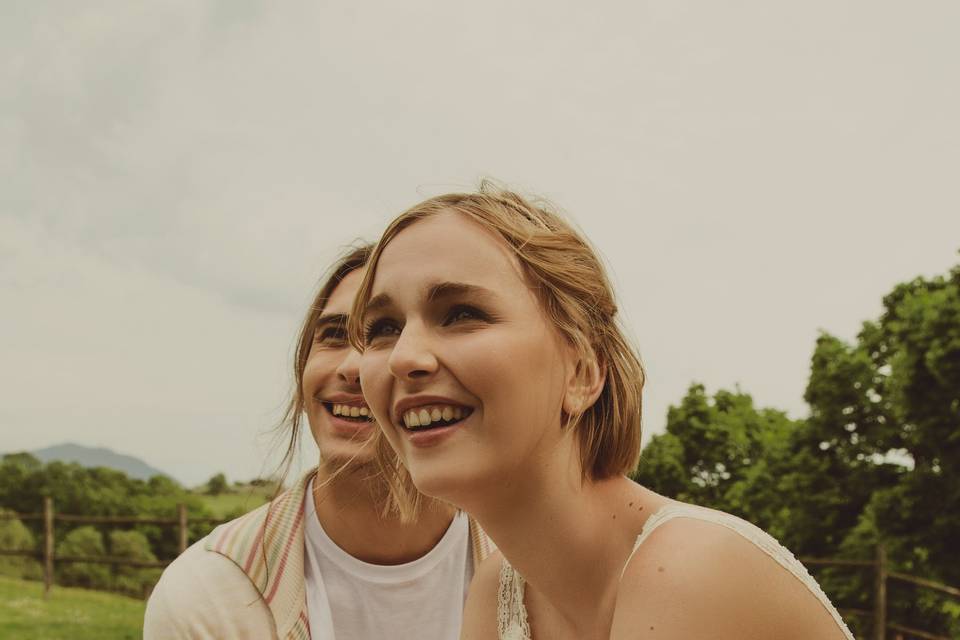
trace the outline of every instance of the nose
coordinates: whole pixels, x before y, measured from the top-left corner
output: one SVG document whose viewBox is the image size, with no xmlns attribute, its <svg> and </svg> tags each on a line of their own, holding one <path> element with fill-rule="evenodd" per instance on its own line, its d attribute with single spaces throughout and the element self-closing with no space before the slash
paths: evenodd
<svg viewBox="0 0 960 640">
<path fill-rule="evenodd" d="M 438 363 L 431 349 L 429 340 L 422 329 L 413 323 L 407 322 L 394 345 L 388 360 L 388 366 L 392 375 L 399 380 L 407 380 L 411 381 L 430 377 L 435 373 L 438 367 Z"/>
<path fill-rule="evenodd" d="M 354 386 L 358 386 L 360 381 L 359 376 L 360 353 L 355 349 L 349 349 L 344 358 L 337 367 L 336 372 L 337 376 L 349 385 Z"/>
</svg>

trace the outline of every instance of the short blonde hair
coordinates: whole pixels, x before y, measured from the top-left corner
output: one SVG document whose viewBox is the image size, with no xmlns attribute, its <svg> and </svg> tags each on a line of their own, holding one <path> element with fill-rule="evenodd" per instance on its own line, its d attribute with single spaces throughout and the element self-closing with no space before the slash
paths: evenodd
<svg viewBox="0 0 960 640">
<path fill-rule="evenodd" d="M 583 236 L 543 201 L 529 199 L 485 181 L 476 193 L 453 193 L 430 198 L 403 212 L 389 224 L 369 258 L 366 272 L 355 299 L 348 326 L 350 341 L 362 351 L 362 314 L 369 299 L 379 260 L 384 248 L 403 230 L 419 221 L 442 212 L 452 211 L 463 215 L 498 235 L 512 250 L 539 299 L 544 312 L 560 334 L 574 347 L 583 362 L 594 363 L 607 375 L 598 399 L 578 415 L 568 417 L 567 424 L 577 430 L 583 475 L 592 479 L 603 479 L 634 470 L 639 458 L 641 434 L 642 392 L 645 376 L 640 359 L 619 325 L 612 287 L 598 255 Z M 377 457 L 399 504 L 411 506 L 413 485 L 384 438 L 378 438 Z"/>
</svg>

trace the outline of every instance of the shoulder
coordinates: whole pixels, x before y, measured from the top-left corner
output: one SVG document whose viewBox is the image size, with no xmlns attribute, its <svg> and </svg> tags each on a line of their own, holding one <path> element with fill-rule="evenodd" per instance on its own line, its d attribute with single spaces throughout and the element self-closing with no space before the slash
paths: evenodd
<svg viewBox="0 0 960 640">
<path fill-rule="evenodd" d="M 233 631 L 241 631 L 236 637 L 270 637 L 274 634 L 272 616 L 260 593 L 240 567 L 229 558 L 205 547 L 209 541 L 206 537 L 190 547 L 165 569 L 148 602 L 144 622 L 144 638 L 208 638 L 233 636 Z"/>
<path fill-rule="evenodd" d="M 664 518 L 643 541 L 626 566 L 621 582 L 611 639 L 656 638 L 660 640 L 700 637 L 758 640 L 773 637 L 786 639 L 815 637 L 842 640 L 846 637 L 827 607 L 789 566 L 795 560 L 775 540 L 752 525 L 731 515 L 699 508 L 681 508 L 684 517 Z"/>
<path fill-rule="evenodd" d="M 464 611 L 461 635 L 461 640 L 485 640 L 497 637 L 498 631 L 497 625 L 499 581 L 503 559 L 500 551 L 494 551 L 481 562 L 477 567 L 469 588 L 467 600 Z"/>
</svg>

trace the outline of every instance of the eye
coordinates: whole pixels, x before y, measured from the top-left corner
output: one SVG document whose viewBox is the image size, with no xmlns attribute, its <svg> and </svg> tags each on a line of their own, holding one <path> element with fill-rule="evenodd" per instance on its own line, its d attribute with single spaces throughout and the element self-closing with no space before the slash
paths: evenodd
<svg viewBox="0 0 960 640">
<path fill-rule="evenodd" d="M 443 324 L 445 326 L 459 322 L 470 321 L 484 321 L 489 320 L 489 316 L 485 313 L 474 307 L 462 304 L 453 306 L 449 311 L 444 319 Z"/>
<path fill-rule="evenodd" d="M 345 344 L 347 340 L 346 327 L 334 325 L 335 326 L 325 326 L 322 330 L 315 332 L 314 341 L 322 345 Z"/>
<path fill-rule="evenodd" d="M 371 321 L 366 324 L 364 331 L 364 340 L 365 344 L 371 344 L 375 339 L 399 335 L 400 331 L 399 325 L 393 320 L 389 318 L 379 318 Z"/>
</svg>

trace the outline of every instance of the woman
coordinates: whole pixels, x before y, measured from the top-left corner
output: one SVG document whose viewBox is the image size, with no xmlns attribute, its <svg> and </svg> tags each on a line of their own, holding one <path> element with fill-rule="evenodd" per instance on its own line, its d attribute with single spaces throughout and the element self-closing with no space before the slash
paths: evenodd
<svg viewBox="0 0 960 640">
<path fill-rule="evenodd" d="M 387 440 L 410 474 L 389 464 L 390 455 L 379 444 L 395 497 L 406 503 L 411 480 L 422 493 L 453 503 L 474 516 L 501 550 L 480 567 L 471 587 L 462 639 L 655 638 L 659 640 L 718 639 L 852 639 L 834 608 L 802 566 L 767 534 L 734 516 L 677 502 L 635 484 L 623 474 L 635 468 L 640 446 L 640 409 L 644 370 L 615 321 L 616 306 L 604 268 L 585 240 L 558 216 L 515 194 L 484 186 L 479 193 L 440 195 L 415 206 L 391 222 L 375 249 L 356 299 L 350 325 L 351 339 L 363 350 L 360 371 L 364 394 Z"/>
<path fill-rule="evenodd" d="M 370 247 L 357 248 L 338 263 L 313 302 L 301 330 L 294 364 L 295 388 L 284 420 L 290 425 L 290 442 L 285 459 L 287 469 L 300 435 L 301 417 L 305 415 L 320 452 L 320 465 L 270 503 L 220 527 L 190 548 L 167 568 L 149 600 L 143 632 L 146 638 L 312 638 L 316 640 L 344 640 L 386 637 L 456 638 L 459 632 L 466 589 L 476 563 L 489 552 L 488 541 L 474 523 L 450 507 L 429 499 L 418 520 L 402 519 L 390 506 L 389 493 L 374 465 L 370 436 L 377 430 L 358 383 L 358 355 L 347 342 L 345 327 Z"/>
</svg>

